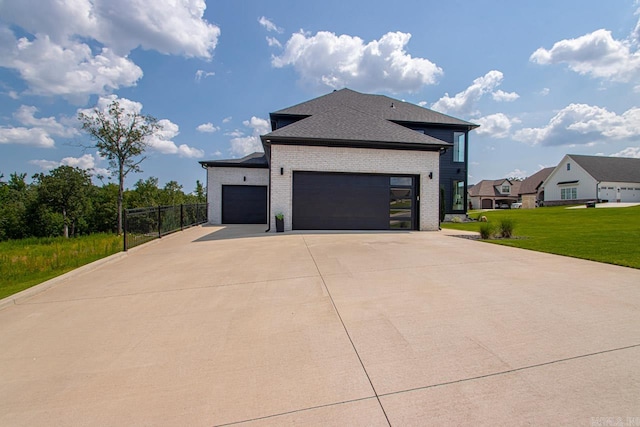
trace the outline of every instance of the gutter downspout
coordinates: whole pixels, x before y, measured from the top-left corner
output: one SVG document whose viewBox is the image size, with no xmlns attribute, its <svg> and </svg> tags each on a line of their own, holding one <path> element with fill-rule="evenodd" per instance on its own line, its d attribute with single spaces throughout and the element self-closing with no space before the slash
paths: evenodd
<svg viewBox="0 0 640 427">
<path fill-rule="evenodd" d="M 267 232 L 265 233 L 270 232 L 271 227 L 271 197 L 272 177 L 271 172 L 270 149 L 270 143 L 269 146 L 269 156 L 267 157 L 268 165 L 268 172 L 269 176 L 268 187 L 268 213 L 267 222 L 268 228 L 264 231 Z M 267 153 L 267 148 L 263 141 L 263 147 L 265 151 L 265 156 Z"/>
</svg>

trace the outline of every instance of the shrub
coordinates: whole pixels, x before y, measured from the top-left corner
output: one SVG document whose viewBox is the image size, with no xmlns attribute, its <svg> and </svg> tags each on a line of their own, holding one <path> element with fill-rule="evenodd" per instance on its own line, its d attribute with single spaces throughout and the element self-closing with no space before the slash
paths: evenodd
<svg viewBox="0 0 640 427">
<path fill-rule="evenodd" d="M 463 222 L 461 218 L 456 216 L 454 217 L 453 217 L 451 221 L 454 223 L 461 223 Z"/>
<path fill-rule="evenodd" d="M 494 231 L 494 227 L 492 223 L 485 222 L 487 223 L 482 223 L 480 227 L 480 235 L 481 239 L 485 239 L 483 240 L 490 239 L 493 235 Z"/>
<path fill-rule="evenodd" d="M 509 218 L 504 218 L 500 220 L 499 227 L 500 235 L 504 238 L 512 238 L 515 223 L 513 219 Z"/>
</svg>

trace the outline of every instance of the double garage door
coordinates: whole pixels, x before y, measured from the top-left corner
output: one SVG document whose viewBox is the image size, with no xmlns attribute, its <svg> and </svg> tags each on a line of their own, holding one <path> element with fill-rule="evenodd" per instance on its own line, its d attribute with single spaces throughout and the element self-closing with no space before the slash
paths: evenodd
<svg viewBox="0 0 640 427">
<path fill-rule="evenodd" d="M 365 174 L 307 172 L 293 172 L 292 228 L 300 230 L 373 230 L 396 229 L 417 229 L 417 176 L 400 176 Z"/>
</svg>

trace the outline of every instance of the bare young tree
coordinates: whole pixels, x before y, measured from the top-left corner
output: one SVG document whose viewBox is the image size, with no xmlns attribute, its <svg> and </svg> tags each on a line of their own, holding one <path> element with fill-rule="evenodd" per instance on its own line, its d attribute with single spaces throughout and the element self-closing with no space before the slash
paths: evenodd
<svg viewBox="0 0 640 427">
<path fill-rule="evenodd" d="M 95 141 L 95 145 L 100 155 L 108 159 L 111 172 L 118 177 L 119 188 L 117 204 L 117 226 L 118 234 L 122 234 L 122 220 L 124 185 L 125 177 L 131 172 L 140 172 L 140 164 L 146 157 L 144 153 L 148 145 L 147 138 L 155 133 L 160 127 L 156 118 L 149 115 L 143 115 L 133 111 L 125 111 L 116 98 L 109 106 L 106 112 L 96 107 L 88 114 L 80 112 L 78 118 L 82 124 L 82 129 Z"/>
</svg>

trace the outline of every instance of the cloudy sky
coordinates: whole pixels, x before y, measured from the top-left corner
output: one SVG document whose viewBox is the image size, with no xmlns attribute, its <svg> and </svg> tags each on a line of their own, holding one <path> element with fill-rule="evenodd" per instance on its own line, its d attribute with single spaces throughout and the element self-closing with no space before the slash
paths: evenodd
<svg viewBox="0 0 640 427">
<path fill-rule="evenodd" d="M 79 148 L 90 140 L 80 130 L 76 114 L 117 99 L 128 108 L 157 117 L 163 129 L 152 139 L 142 173 L 128 177 L 127 186 L 153 175 L 163 184 L 175 179 L 189 192 L 206 176 L 197 161 L 238 157 L 261 149 L 258 136 L 269 131 L 268 113 L 344 87 L 368 93 L 381 93 L 480 124 L 470 137 L 470 184 L 485 179 L 530 175 L 543 167 L 556 165 L 565 153 L 640 157 L 640 3 L 633 0 L 576 0 L 524 2 L 505 0 L 457 1 L 407 0 L 393 4 L 372 0 L 334 0 L 294 2 L 176 0 L 0 0 L 0 171 L 6 176 L 15 171 L 31 175 L 64 164 L 91 169 L 94 174 L 106 173 L 107 163 L 92 150 Z"/>
</svg>

